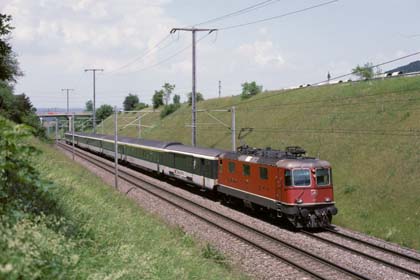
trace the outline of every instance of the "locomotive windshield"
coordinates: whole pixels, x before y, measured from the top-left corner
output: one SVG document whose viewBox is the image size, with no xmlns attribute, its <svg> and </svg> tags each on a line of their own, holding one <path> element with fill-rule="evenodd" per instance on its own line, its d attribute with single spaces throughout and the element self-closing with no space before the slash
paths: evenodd
<svg viewBox="0 0 420 280">
<path fill-rule="evenodd" d="M 309 186 L 310 184 L 310 170 L 308 169 L 295 169 L 293 170 L 286 170 L 285 173 L 285 185 L 288 186 Z"/>
<path fill-rule="evenodd" d="M 330 169 L 320 168 L 321 169 L 316 169 L 316 177 L 317 185 L 320 186 L 326 186 L 330 185 Z"/>
</svg>

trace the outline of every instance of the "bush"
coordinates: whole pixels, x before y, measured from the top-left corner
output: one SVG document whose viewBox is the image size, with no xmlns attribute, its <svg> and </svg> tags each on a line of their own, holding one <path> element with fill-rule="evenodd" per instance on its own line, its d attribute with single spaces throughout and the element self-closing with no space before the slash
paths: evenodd
<svg viewBox="0 0 420 280">
<path fill-rule="evenodd" d="M 63 218 L 59 206 L 53 198 L 51 184 L 41 179 L 39 172 L 32 166 L 31 161 L 34 155 L 39 155 L 39 151 L 28 143 L 34 129 L 22 124 L 17 125 L 0 116 L 0 231 L 2 235 L 0 239 L 0 279 L 57 279 L 65 277 L 66 272 L 78 263 L 79 256 L 75 254 L 76 241 L 69 239 L 69 235 L 76 231 L 73 223 Z"/>
<path fill-rule="evenodd" d="M 36 109 L 35 109 L 30 101 L 29 97 L 24 94 L 16 95 L 13 94 L 13 88 L 1 81 L 0 82 L 0 115 L 14 122 L 19 124 L 23 123 L 33 127 L 32 133 L 36 135 L 41 137 L 45 136 L 45 129 L 41 125 L 38 118 L 35 113 Z"/>
<path fill-rule="evenodd" d="M 352 68 L 352 73 L 357 76 L 361 79 L 372 79 L 374 75 L 373 66 L 373 64 L 368 62 L 369 63 L 365 63 L 363 66 L 357 65 L 353 70 Z"/>
<path fill-rule="evenodd" d="M 262 92 L 263 87 L 261 85 L 257 85 L 255 81 L 249 83 L 247 82 L 243 83 L 242 85 L 242 89 L 241 98 L 244 99 L 249 98 Z"/>
<path fill-rule="evenodd" d="M 196 103 L 201 102 L 199 101 L 204 101 L 204 98 L 202 93 L 198 92 L 196 92 Z M 192 94 L 191 92 L 187 94 L 188 100 L 188 105 L 191 106 L 192 106 Z"/>
<path fill-rule="evenodd" d="M 34 212 L 38 213 L 49 210 L 52 206 L 48 198 L 47 188 L 48 184 L 39 178 L 39 174 L 30 163 L 30 158 L 39 152 L 33 147 L 27 144 L 26 140 L 32 133 L 33 129 L 25 125 L 16 125 L 0 116 L 0 215 L 10 210 L 22 210 L 28 212 Z"/>
<path fill-rule="evenodd" d="M 160 117 L 163 118 L 171 114 L 180 108 L 180 104 L 172 104 L 168 105 L 164 106 L 164 107 L 160 114 Z"/>
</svg>

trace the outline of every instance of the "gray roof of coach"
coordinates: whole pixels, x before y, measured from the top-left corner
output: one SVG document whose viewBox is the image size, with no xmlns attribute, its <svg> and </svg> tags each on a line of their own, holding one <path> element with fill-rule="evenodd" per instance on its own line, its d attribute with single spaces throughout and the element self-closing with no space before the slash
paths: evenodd
<svg viewBox="0 0 420 280">
<path fill-rule="evenodd" d="M 142 139 L 133 138 L 129 137 L 119 136 L 118 139 L 119 142 L 126 143 L 141 145 L 150 147 L 163 149 L 167 147 L 173 145 L 177 145 L 181 143 L 177 142 L 166 142 L 154 140 Z M 113 141 L 115 136 L 111 135 L 97 134 L 85 133 L 77 132 L 77 135 L 79 135 L 96 138 L 104 139 Z"/>
<path fill-rule="evenodd" d="M 181 144 L 174 144 L 166 148 L 168 150 L 176 152 L 179 152 L 192 154 L 205 156 L 216 157 L 222 154 L 227 152 L 224 150 L 208 148 L 195 147 L 183 145 Z"/>
</svg>

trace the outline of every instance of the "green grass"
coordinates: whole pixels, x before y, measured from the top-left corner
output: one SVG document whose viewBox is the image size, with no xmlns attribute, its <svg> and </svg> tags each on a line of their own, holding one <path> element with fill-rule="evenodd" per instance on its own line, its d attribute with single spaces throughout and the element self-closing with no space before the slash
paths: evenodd
<svg viewBox="0 0 420 280">
<path fill-rule="evenodd" d="M 170 227 L 155 217 L 146 213 L 134 202 L 104 183 L 101 179 L 75 163 L 51 146 L 36 141 L 36 146 L 44 152 L 36 159 L 36 168 L 40 171 L 43 178 L 53 181 L 55 187 L 50 190 L 51 196 L 57 200 L 58 214 L 51 216 L 40 216 L 33 219 L 22 218 L 15 225 L 8 227 L 0 223 L 5 247 L 0 258 L 6 262 L 0 262 L 0 278 L 15 279 L 245 279 L 237 271 L 225 263 L 218 252 L 212 248 L 210 255 L 207 246 L 201 245 L 191 237 L 179 229 Z"/>
<path fill-rule="evenodd" d="M 138 119 L 140 115 L 142 116 L 141 120 L 142 128 L 141 134 L 144 135 L 152 129 L 148 126 L 154 126 L 156 122 L 160 121 L 160 110 L 158 109 L 153 112 L 153 108 L 144 108 L 142 113 L 132 112 L 124 112 L 118 114 L 119 120 L 118 118 L 119 127 L 121 135 L 132 137 L 139 137 L 138 123 Z M 97 126 L 97 132 L 103 134 L 114 134 L 114 120 L 113 122 L 114 114 Z"/>
<path fill-rule="evenodd" d="M 375 235 L 414 248 L 420 249 L 420 190 L 419 186 L 420 178 L 420 77 L 400 78 L 299 89 L 291 92 L 270 92 L 261 94 L 242 102 L 239 96 L 208 100 L 198 103 L 198 109 L 228 108 L 234 104 L 237 109 L 237 131 L 244 127 L 265 128 L 281 128 L 277 131 L 271 130 L 256 130 L 246 137 L 245 142 L 250 146 L 282 148 L 293 145 L 299 145 L 305 148 L 310 156 L 317 156 L 331 162 L 333 166 L 336 200 L 340 212 L 333 221 L 337 224 Z M 177 112 L 161 120 L 158 116 L 148 119 L 155 127 L 144 131 L 143 136 L 149 139 L 179 141 L 185 144 L 190 144 L 191 134 L 191 108 L 184 104 Z M 216 122 L 205 113 L 198 113 L 198 146 L 230 149 L 230 131 Z M 230 112 L 214 112 L 211 114 L 230 126 Z M 409 129 L 418 130 L 409 136 L 393 135 L 386 135 Z M 121 135 L 136 136 L 135 128 L 126 128 L 121 131 Z M 373 134 L 358 134 L 353 131 L 378 130 Z M 332 134 L 331 129 L 345 129 L 345 133 L 336 131 Z M 108 119 L 106 125 L 113 127 L 112 120 Z"/>
</svg>

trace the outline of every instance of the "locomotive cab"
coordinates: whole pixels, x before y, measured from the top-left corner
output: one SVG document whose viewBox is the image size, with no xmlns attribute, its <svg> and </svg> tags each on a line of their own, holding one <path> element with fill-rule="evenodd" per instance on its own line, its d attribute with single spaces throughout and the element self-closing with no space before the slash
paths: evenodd
<svg viewBox="0 0 420 280">
<path fill-rule="evenodd" d="M 285 214 L 286 218 L 297 227 L 302 227 L 311 228 L 328 226 L 331 222 L 332 216 L 338 213 L 334 203 L 332 173 L 331 167 L 328 162 L 316 159 L 302 158 L 303 159 L 288 160 L 283 163 L 281 161 L 278 163 L 280 175 L 283 179 L 281 186 L 280 208 L 281 214 Z"/>
</svg>

